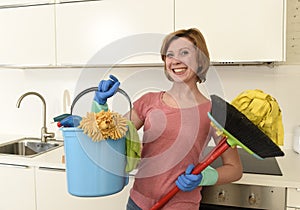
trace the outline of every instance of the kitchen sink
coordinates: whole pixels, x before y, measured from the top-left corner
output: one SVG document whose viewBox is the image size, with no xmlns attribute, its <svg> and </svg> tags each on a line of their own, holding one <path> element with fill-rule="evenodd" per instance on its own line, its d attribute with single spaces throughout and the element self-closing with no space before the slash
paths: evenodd
<svg viewBox="0 0 300 210">
<path fill-rule="evenodd" d="M 52 150 L 57 148 L 63 145 L 63 141 L 59 141 L 54 139 L 50 139 L 49 138 L 47 142 L 41 142 L 41 139 L 37 138 L 22 138 L 13 141 L 1 144 L 0 145 L 0 154 L 13 155 L 29 157 L 33 157 Z"/>
</svg>

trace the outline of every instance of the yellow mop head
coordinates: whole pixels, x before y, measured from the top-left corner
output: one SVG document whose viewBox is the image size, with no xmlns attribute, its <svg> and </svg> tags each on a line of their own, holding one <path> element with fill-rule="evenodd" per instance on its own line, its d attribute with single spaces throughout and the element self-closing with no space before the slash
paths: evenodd
<svg viewBox="0 0 300 210">
<path fill-rule="evenodd" d="M 94 141 L 99 141 L 109 139 L 117 140 L 125 136 L 128 129 L 127 126 L 127 120 L 124 118 L 119 114 L 115 112 L 107 111 L 101 110 L 103 111 L 101 111 L 97 113 L 93 112 L 87 113 L 87 116 L 82 118 L 81 122 L 80 123 L 79 128 L 83 129 L 83 132 L 89 136 Z"/>
</svg>

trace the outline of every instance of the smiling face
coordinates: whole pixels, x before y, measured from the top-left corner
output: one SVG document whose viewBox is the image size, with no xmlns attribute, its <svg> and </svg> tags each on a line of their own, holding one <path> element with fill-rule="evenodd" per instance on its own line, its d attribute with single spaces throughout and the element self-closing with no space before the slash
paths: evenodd
<svg viewBox="0 0 300 210">
<path fill-rule="evenodd" d="M 209 68 L 210 64 L 210 59 L 208 49 L 206 45 L 206 42 L 203 35 L 198 29 L 194 28 L 189 29 L 183 29 L 175 31 L 167 35 L 164 40 L 160 51 L 162 60 L 164 61 L 165 67 L 165 72 L 168 79 L 172 81 L 174 80 L 169 71 L 172 69 L 169 64 L 172 61 L 168 60 L 171 58 L 177 58 L 177 60 L 181 62 L 190 69 L 197 73 L 198 78 L 197 82 L 205 82 L 206 78 L 206 74 Z M 187 57 L 185 58 L 179 54 L 176 50 L 182 48 L 185 47 L 191 51 L 183 53 L 183 54 L 187 53 Z M 188 58 L 194 56 L 197 57 L 193 60 L 188 60 Z M 167 62 L 167 53 L 170 52 L 169 57 Z M 174 69 L 173 74 L 174 78 L 176 75 Z M 179 75 L 179 70 L 177 70 L 177 75 Z M 194 55 L 192 56 L 189 54 L 191 53 Z M 195 68 L 195 62 L 197 65 Z M 182 44 L 182 46 L 179 45 Z"/>
<path fill-rule="evenodd" d="M 177 82 L 197 81 L 198 79 L 196 73 L 199 65 L 198 64 L 198 58 L 196 49 L 192 42 L 190 42 L 187 38 L 181 37 L 178 38 L 173 40 L 170 44 L 167 50 L 166 55 L 165 62 L 166 72 L 171 79 Z"/>
</svg>

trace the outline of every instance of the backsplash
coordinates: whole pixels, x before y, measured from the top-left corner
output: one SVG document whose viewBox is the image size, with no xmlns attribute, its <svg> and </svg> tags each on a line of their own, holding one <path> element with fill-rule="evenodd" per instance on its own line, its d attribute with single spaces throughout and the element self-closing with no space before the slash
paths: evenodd
<svg viewBox="0 0 300 210">
<path fill-rule="evenodd" d="M 57 136 L 61 137 L 60 132 L 55 123 L 53 123 L 53 117 L 63 113 L 63 97 L 66 90 L 70 92 L 71 102 L 80 91 L 90 87 L 97 86 L 99 79 L 106 78 L 108 74 L 114 74 L 121 80 L 121 88 L 128 92 L 132 100 L 134 100 L 145 92 L 168 88 L 171 84 L 166 80 L 161 67 L 137 67 L 131 68 L 127 67 L 125 68 L 117 68 L 106 71 L 106 69 L 82 69 L 78 68 L 56 69 L 28 69 L 24 70 L 16 69 L 0 69 L 0 92 L 1 98 L 0 111 L 1 119 L 0 134 L 19 134 L 23 136 L 33 136 L 39 137 L 42 124 L 42 103 L 38 97 L 32 96 L 28 96 L 23 100 L 19 110 L 16 106 L 18 98 L 24 93 L 30 91 L 35 91 L 41 94 L 45 98 L 47 106 L 47 126 L 49 131 L 55 131 Z M 206 84 L 200 87 L 207 95 L 215 93 L 223 96 L 226 100 L 230 101 L 243 91 L 250 89 L 260 89 L 276 98 L 282 110 L 285 133 L 285 139 L 284 148 L 292 148 L 292 140 L 293 130 L 296 125 L 300 124 L 300 114 L 299 110 L 300 100 L 299 84 L 300 78 L 300 66 L 296 65 L 281 65 L 273 68 L 262 66 L 221 66 L 211 67 Z M 129 107 L 119 106 L 125 111 Z M 90 94 L 90 100 L 92 99 L 92 94 Z"/>
</svg>

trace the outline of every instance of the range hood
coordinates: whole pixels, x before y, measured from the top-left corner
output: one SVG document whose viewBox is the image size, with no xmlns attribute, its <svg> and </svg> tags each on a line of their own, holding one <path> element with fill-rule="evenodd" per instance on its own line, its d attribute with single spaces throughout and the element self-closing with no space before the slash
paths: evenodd
<svg viewBox="0 0 300 210">
<path fill-rule="evenodd" d="M 283 63 L 283 61 L 262 61 L 258 59 L 257 60 L 251 61 L 214 61 L 211 62 L 211 66 L 250 66 L 254 65 L 255 66 L 260 65 L 267 66 L 271 68 L 275 67 L 275 66 Z"/>
</svg>

